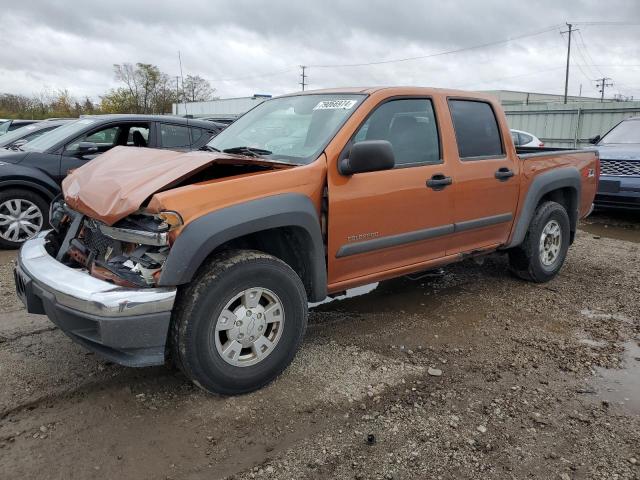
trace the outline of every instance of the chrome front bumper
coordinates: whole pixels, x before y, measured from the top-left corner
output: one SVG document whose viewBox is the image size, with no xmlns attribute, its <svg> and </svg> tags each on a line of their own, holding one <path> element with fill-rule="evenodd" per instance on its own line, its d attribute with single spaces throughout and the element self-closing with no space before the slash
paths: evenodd
<svg viewBox="0 0 640 480">
<path fill-rule="evenodd" d="M 50 255 L 45 248 L 47 232 L 43 232 L 23 245 L 20 251 L 14 274 L 17 294 L 26 306 L 29 313 L 44 314 L 75 341 L 115 362 L 130 366 L 142 366 L 163 364 L 164 360 L 166 341 L 172 310 L 176 295 L 176 288 L 125 288 L 90 276 L 87 272 L 65 266 Z"/>
<path fill-rule="evenodd" d="M 111 283 L 90 276 L 87 272 L 67 267 L 48 254 L 45 248 L 46 236 L 49 232 L 43 232 L 34 238 L 25 242 L 20 251 L 18 259 L 18 274 L 23 273 L 42 289 L 52 295 L 57 303 L 80 312 L 107 317 L 121 317 L 171 311 L 176 295 L 176 288 L 144 288 L 140 289 L 120 287 Z"/>
</svg>

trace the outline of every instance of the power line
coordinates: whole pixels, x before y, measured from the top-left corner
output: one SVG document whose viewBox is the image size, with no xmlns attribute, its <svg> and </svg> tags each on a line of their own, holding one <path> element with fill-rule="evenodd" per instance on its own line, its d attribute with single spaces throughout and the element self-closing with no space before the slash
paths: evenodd
<svg viewBox="0 0 640 480">
<path fill-rule="evenodd" d="M 296 70 L 297 67 L 291 67 L 286 70 L 282 70 L 253 75 L 240 77 L 230 78 L 225 78 L 212 80 L 213 83 L 220 82 L 228 82 L 245 80 L 270 77 L 280 75 L 287 73 L 290 73 Z"/>
<path fill-rule="evenodd" d="M 573 25 L 594 26 L 635 26 L 640 25 L 640 22 L 615 21 L 588 21 L 584 22 L 574 22 Z"/>
<path fill-rule="evenodd" d="M 563 67 L 556 67 L 547 69 L 535 71 L 514 75 L 486 80 L 472 83 L 457 85 L 452 88 L 469 88 L 475 85 L 491 83 L 499 81 L 529 76 L 561 70 L 565 68 Z"/>
<path fill-rule="evenodd" d="M 425 55 L 403 58 L 348 64 L 337 64 L 311 65 L 311 67 L 318 68 L 332 68 L 355 67 L 405 62 L 410 61 L 430 58 L 472 50 L 511 42 L 520 39 L 539 35 L 553 31 L 556 31 L 561 25 L 555 25 L 545 29 L 497 41 L 494 41 L 476 45 Z"/>
<path fill-rule="evenodd" d="M 589 51 L 586 45 L 582 32 L 579 31 L 578 33 L 580 41 L 582 44 L 582 51 L 583 49 L 586 56 L 593 65 L 589 65 L 595 67 L 598 72 L 604 77 L 605 75 L 599 68 L 595 61 L 589 52 Z"/>
</svg>

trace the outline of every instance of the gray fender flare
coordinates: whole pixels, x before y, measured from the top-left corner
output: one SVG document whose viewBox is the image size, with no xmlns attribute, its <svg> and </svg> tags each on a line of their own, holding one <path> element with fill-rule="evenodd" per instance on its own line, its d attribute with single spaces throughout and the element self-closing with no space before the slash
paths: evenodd
<svg viewBox="0 0 640 480">
<path fill-rule="evenodd" d="M 219 246 L 228 241 L 256 232 L 281 227 L 298 227 L 304 230 L 308 237 L 306 257 L 311 277 L 311 301 L 320 301 L 327 297 L 327 274 L 324 247 L 318 216 L 315 207 L 309 198 L 301 194 L 285 193 L 247 202 L 218 210 L 202 216 L 187 225 L 177 238 L 171 249 L 163 268 L 158 286 L 174 286 L 188 283 L 205 259 Z"/>
<path fill-rule="evenodd" d="M 578 169 L 574 167 L 566 167 L 555 169 L 541 174 L 534 179 L 527 193 L 521 213 L 514 227 L 514 233 L 510 243 L 502 248 L 509 248 L 517 246 L 523 242 L 536 209 L 542 197 L 546 194 L 555 190 L 566 188 L 571 188 L 573 196 L 571 208 L 567 212 L 570 218 L 571 230 L 575 231 L 578 218 L 578 213 L 577 209 L 581 195 L 581 178 Z"/>
<path fill-rule="evenodd" d="M 52 181 L 49 182 L 45 185 L 32 181 L 19 179 L 14 179 L 12 180 L 0 181 L 0 189 L 18 188 L 23 187 L 39 192 L 50 201 L 54 199 L 60 191 L 60 187 Z"/>
</svg>

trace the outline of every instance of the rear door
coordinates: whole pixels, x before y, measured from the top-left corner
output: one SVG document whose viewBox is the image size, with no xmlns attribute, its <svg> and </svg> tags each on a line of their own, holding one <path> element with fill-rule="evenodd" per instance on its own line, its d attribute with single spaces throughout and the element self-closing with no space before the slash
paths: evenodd
<svg viewBox="0 0 640 480">
<path fill-rule="evenodd" d="M 509 131 L 503 118 L 496 115 L 495 108 L 490 102 L 475 99 L 457 98 L 448 98 L 448 104 L 455 133 L 457 147 L 456 170 L 453 194 L 455 232 L 447 246 L 447 255 L 478 249 L 504 243 L 508 238 L 515 215 L 519 190 L 518 179 L 519 162 L 512 148 L 507 149 L 507 143 L 501 133 Z"/>
<path fill-rule="evenodd" d="M 444 256 L 447 243 L 446 235 L 453 231 L 451 186 L 427 187 L 426 183 L 433 177 L 449 178 L 449 165 L 443 158 L 438 125 L 431 98 L 398 98 L 385 101 L 377 106 L 356 132 L 342 154 L 347 155 L 352 143 L 367 140 L 387 140 L 392 144 L 396 161 L 395 169 L 344 176 L 334 171 L 329 172 L 329 249 L 329 284 L 360 283 L 372 275 L 377 279 L 387 276 L 394 276 L 394 269 L 400 269 Z"/>
</svg>

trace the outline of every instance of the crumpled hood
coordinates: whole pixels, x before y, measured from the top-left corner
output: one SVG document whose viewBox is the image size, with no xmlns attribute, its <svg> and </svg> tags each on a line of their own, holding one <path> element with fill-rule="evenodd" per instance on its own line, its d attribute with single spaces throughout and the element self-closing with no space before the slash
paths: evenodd
<svg viewBox="0 0 640 480">
<path fill-rule="evenodd" d="M 63 194 L 68 205 L 75 210 L 102 221 L 110 225 L 136 211 L 152 194 L 176 184 L 221 159 L 233 157 L 227 154 L 201 151 L 189 152 L 179 152 L 146 148 L 116 147 L 74 171 L 65 178 L 62 184 Z"/>
</svg>

